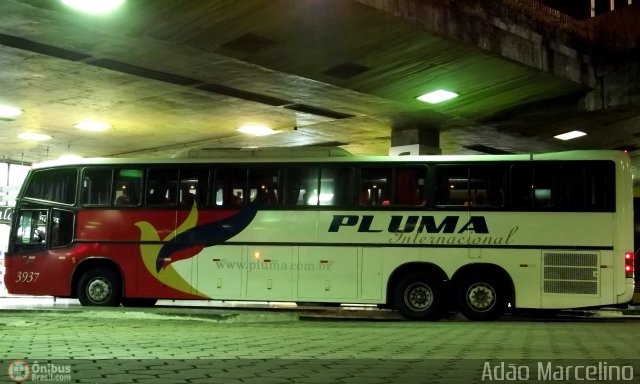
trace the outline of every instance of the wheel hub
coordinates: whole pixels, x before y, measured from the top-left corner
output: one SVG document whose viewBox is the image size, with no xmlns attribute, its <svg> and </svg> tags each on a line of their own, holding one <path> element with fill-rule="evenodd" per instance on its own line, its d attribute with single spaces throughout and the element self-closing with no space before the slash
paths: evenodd
<svg viewBox="0 0 640 384">
<path fill-rule="evenodd" d="M 407 288 L 405 298 L 405 302 L 407 306 L 414 310 L 423 310 L 430 307 L 433 302 L 433 293 L 430 287 L 422 283 L 414 283 Z"/>
<path fill-rule="evenodd" d="M 112 291 L 109 282 L 103 279 L 95 279 L 88 285 L 87 290 L 87 296 L 93 301 L 97 303 L 101 303 L 106 301 L 111 295 Z"/>
<path fill-rule="evenodd" d="M 475 310 L 482 312 L 490 310 L 495 304 L 496 300 L 496 293 L 492 286 L 485 283 L 477 283 L 472 285 L 469 289 L 467 293 L 467 299 L 470 306 Z"/>
</svg>

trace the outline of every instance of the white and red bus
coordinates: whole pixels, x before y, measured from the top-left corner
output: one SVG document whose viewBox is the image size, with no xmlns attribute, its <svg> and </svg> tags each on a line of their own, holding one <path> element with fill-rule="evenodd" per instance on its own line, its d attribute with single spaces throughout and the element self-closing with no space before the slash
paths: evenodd
<svg viewBox="0 0 640 384">
<path fill-rule="evenodd" d="M 437 319 L 445 310 L 456 309 L 472 320 L 498 319 L 509 307 L 543 309 L 595 307 L 628 303 L 633 295 L 633 222 L 631 165 L 628 155 L 620 151 L 572 151 L 558 153 L 517 155 L 376 157 L 171 159 L 167 160 L 105 159 L 45 163 L 32 167 L 16 202 L 4 281 L 10 293 L 78 298 L 84 306 L 153 305 L 157 299 L 195 299 L 374 304 L 396 309 L 410 319 Z"/>
</svg>

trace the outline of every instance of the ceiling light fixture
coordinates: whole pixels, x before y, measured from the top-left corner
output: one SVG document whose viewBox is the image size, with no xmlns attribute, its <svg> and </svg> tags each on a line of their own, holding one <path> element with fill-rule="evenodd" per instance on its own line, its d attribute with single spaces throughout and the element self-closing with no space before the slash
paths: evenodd
<svg viewBox="0 0 640 384">
<path fill-rule="evenodd" d="M 448 100 L 452 99 L 458 96 L 458 94 L 450 91 L 440 89 L 435 91 L 430 92 L 417 97 L 418 100 L 433 104 L 436 104 Z"/>
<path fill-rule="evenodd" d="M 5 119 L 13 119 L 18 116 L 23 112 L 20 108 L 12 106 L 6 105 L 1 105 L 0 103 L 0 118 Z"/>
<path fill-rule="evenodd" d="M 237 131 L 246 134 L 256 136 L 265 136 L 277 133 L 278 132 L 266 126 L 262 125 L 245 125 L 238 128 Z"/>
<path fill-rule="evenodd" d="M 46 141 L 51 139 L 52 138 L 50 135 L 35 133 L 26 132 L 18 135 L 18 138 L 26 140 L 39 141 Z"/>
<path fill-rule="evenodd" d="M 92 14 L 103 14 L 108 13 L 112 11 L 121 6 L 124 2 L 124 0 L 93 0 L 89 1 L 85 0 L 62 0 L 63 4 L 79 11 Z"/>
<path fill-rule="evenodd" d="M 575 130 L 573 131 L 567 132 L 563 134 L 560 134 L 553 137 L 564 141 L 565 141 L 573 139 L 579 137 L 584 136 L 587 134 L 584 132 Z"/>
<path fill-rule="evenodd" d="M 59 157 L 58 160 L 65 161 L 76 161 L 82 159 L 83 159 L 83 157 L 79 155 L 73 154 L 64 154 Z"/>
<path fill-rule="evenodd" d="M 82 121 L 75 124 L 74 123 L 74 127 L 82 130 L 94 132 L 101 132 L 111 128 L 111 125 L 108 124 L 103 122 L 97 121 L 92 121 L 86 120 L 88 121 Z"/>
</svg>

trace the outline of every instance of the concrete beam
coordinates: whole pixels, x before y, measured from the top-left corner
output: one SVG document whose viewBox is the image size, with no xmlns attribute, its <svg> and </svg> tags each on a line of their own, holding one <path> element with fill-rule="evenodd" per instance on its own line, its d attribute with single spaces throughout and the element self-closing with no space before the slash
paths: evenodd
<svg viewBox="0 0 640 384">
<path fill-rule="evenodd" d="M 593 89 L 581 99 L 581 109 L 588 111 L 635 107 L 640 105 L 640 87 L 637 80 L 640 69 L 640 12 L 640 4 L 635 4 L 586 20 L 577 20 L 535 1 L 515 0 L 506 2 L 490 0 L 459 0 L 455 1 L 429 0 L 356 0 L 361 3 L 405 20 L 430 33 L 434 33 L 450 39 L 456 40 L 550 74 L 564 78 Z"/>
<path fill-rule="evenodd" d="M 457 40 L 533 68 L 591 87 L 596 85 L 590 57 L 582 48 L 587 46 L 587 32 L 583 24 L 550 8 L 536 2 L 526 1 L 504 3 L 491 0 L 460 0 L 455 2 L 432 0 L 356 0 L 361 3 L 403 19 L 418 26 L 427 31 L 453 40 Z"/>
</svg>

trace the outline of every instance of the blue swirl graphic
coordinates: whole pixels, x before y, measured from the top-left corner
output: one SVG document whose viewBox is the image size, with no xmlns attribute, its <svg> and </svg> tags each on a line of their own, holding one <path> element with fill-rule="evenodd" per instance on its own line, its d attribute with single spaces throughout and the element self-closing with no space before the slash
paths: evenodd
<svg viewBox="0 0 640 384">
<path fill-rule="evenodd" d="M 235 236 L 241 232 L 250 224 L 257 214 L 257 207 L 253 204 L 246 207 L 233 216 L 219 221 L 209 223 L 194 227 L 179 234 L 171 240 L 163 245 L 157 257 L 156 264 L 156 269 L 159 272 L 164 264 L 164 259 L 175 253 L 188 248 L 199 245 L 206 247 L 218 245 Z"/>
</svg>

